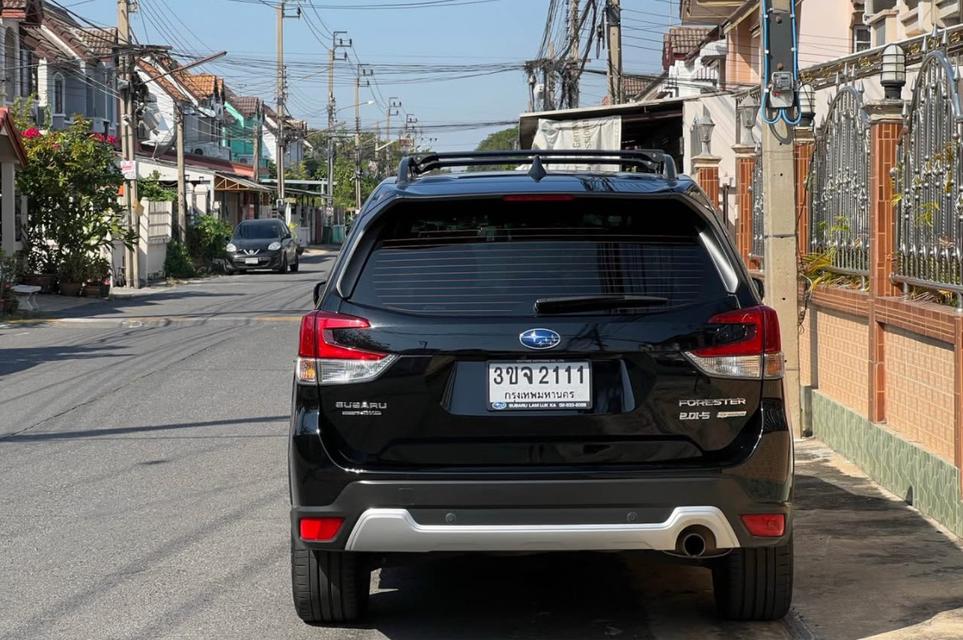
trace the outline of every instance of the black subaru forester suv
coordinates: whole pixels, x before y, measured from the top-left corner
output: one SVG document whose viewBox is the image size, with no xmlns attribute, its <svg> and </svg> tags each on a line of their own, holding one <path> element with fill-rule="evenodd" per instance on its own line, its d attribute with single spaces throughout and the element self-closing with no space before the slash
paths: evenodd
<svg viewBox="0 0 963 640">
<path fill-rule="evenodd" d="M 293 595 L 299 617 L 312 624 L 355 621 L 366 610 L 371 570 L 384 560 L 431 552 L 516 552 L 656 550 L 711 568 L 718 611 L 728 619 L 773 620 L 787 613 L 792 593 L 792 441 L 783 402 L 780 338 L 776 314 L 760 303 L 759 292 L 702 191 L 661 152 L 530 151 L 481 154 L 436 154 L 403 159 L 398 177 L 381 183 L 361 211 L 313 311 L 302 320 L 294 386 L 289 461 Z M 460 166 L 524 164 L 516 171 L 458 172 Z"/>
</svg>

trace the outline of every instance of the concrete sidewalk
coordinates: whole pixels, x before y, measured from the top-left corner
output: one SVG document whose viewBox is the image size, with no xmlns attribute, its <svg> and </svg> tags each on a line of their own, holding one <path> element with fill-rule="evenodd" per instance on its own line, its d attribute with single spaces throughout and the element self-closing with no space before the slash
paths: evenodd
<svg viewBox="0 0 963 640">
<path fill-rule="evenodd" d="M 963 549 L 959 540 L 895 496 L 884 491 L 857 468 L 816 439 L 796 443 L 797 468 L 795 538 L 796 548 L 795 621 L 799 623 L 794 637 L 833 640 L 958 640 L 963 638 Z"/>
</svg>

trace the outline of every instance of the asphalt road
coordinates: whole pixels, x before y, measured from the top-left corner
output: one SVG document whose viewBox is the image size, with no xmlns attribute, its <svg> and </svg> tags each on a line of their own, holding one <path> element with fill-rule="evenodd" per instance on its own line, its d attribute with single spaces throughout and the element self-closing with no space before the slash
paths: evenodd
<svg viewBox="0 0 963 640">
<path fill-rule="evenodd" d="M 365 626 L 347 629 L 313 628 L 300 623 L 291 604 L 285 455 L 291 378 L 299 315 L 310 306 L 312 287 L 334 260 L 331 254 L 306 257 L 300 274 L 254 274 L 214 279 L 139 299 L 78 310 L 78 320 L 0 326 L 0 639 L 284 638 L 429 640 L 434 639 L 744 638 L 773 639 L 811 636 L 796 616 L 783 623 L 738 625 L 720 623 L 713 615 L 709 573 L 645 555 L 585 554 L 437 560 L 373 573 L 370 620 Z M 883 631 L 927 619 L 916 609 L 896 623 L 868 614 L 865 629 Z M 932 534 L 935 553 L 959 552 L 923 521 L 890 507 Z M 963 561 L 944 579 L 962 583 Z M 927 615 L 953 607 L 934 607 Z"/>
</svg>

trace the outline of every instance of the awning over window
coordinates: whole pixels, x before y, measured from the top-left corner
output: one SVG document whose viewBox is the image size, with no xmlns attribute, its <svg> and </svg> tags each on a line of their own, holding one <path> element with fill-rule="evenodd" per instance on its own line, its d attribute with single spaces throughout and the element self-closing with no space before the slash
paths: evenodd
<svg viewBox="0 0 963 640">
<path fill-rule="evenodd" d="M 215 173 L 214 187 L 215 191 L 242 192 L 246 191 L 251 192 L 256 192 L 271 193 L 271 189 L 247 179 L 234 175 L 219 173 Z"/>
</svg>

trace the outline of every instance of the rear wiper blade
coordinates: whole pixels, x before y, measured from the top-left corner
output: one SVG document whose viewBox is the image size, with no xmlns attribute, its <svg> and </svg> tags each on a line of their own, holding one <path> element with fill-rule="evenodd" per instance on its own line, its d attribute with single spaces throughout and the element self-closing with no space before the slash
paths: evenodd
<svg viewBox="0 0 963 640">
<path fill-rule="evenodd" d="M 537 299 L 534 304 L 535 314 L 544 315 L 620 309 L 644 308 L 668 304 L 669 299 L 665 297 L 638 295 L 601 295 L 597 296 L 559 297 L 543 298 Z"/>
</svg>

